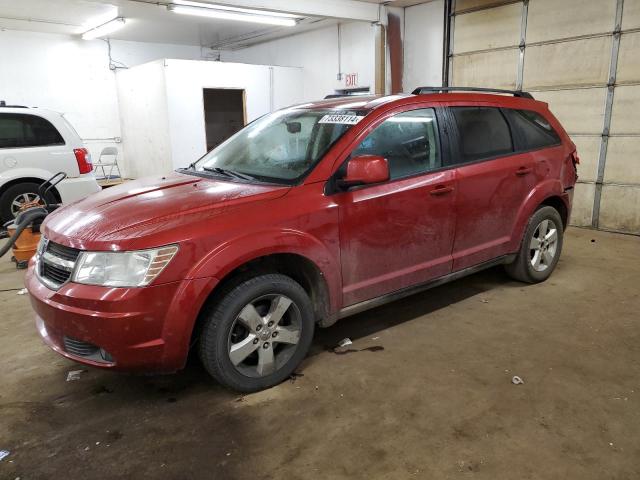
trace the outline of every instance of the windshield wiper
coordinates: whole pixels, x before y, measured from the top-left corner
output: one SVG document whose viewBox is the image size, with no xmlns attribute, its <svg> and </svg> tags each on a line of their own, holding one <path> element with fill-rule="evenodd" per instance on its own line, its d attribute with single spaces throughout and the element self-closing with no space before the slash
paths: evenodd
<svg viewBox="0 0 640 480">
<path fill-rule="evenodd" d="M 227 177 L 234 177 L 228 171 L 219 167 L 214 167 L 202 166 L 203 170 L 208 172 L 217 173 Z"/>
<path fill-rule="evenodd" d="M 219 167 L 213 167 L 203 166 L 203 170 L 214 173 L 217 173 L 230 178 L 238 178 L 246 180 L 255 180 L 255 178 L 245 174 L 231 170 L 226 169 Z"/>
</svg>

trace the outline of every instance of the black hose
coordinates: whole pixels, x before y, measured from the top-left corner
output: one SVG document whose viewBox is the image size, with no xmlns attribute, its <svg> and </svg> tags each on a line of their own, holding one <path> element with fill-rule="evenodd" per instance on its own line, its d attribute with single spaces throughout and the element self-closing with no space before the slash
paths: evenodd
<svg viewBox="0 0 640 480">
<path fill-rule="evenodd" d="M 17 227 L 14 234 L 4 246 L 0 248 L 0 257 L 4 256 L 14 245 L 20 236 L 23 230 L 24 230 L 36 220 L 41 218 L 45 218 L 48 213 L 46 209 L 39 207 L 37 207 L 21 213 L 16 219 Z"/>
</svg>

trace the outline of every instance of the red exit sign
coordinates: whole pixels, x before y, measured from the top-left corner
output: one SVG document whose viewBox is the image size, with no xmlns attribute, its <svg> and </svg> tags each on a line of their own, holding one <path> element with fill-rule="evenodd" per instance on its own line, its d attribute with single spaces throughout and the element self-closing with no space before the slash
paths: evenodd
<svg viewBox="0 0 640 480">
<path fill-rule="evenodd" d="M 358 84 L 358 74 L 356 73 L 345 74 L 345 85 L 347 88 L 352 87 L 356 87 Z"/>
</svg>

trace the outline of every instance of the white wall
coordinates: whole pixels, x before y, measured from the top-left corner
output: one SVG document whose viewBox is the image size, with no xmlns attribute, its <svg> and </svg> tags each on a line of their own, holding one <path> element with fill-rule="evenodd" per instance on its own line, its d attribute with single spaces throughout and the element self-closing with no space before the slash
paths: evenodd
<svg viewBox="0 0 640 480">
<path fill-rule="evenodd" d="M 302 69 L 294 67 L 275 67 L 232 63 L 167 59 L 152 62 L 118 72 L 117 78 L 125 159 L 134 158 L 126 163 L 127 169 L 133 177 L 164 173 L 180 167 L 185 167 L 206 153 L 206 137 L 204 117 L 203 88 L 239 88 L 245 90 L 247 122 L 251 121 L 275 109 L 302 102 Z"/>
<path fill-rule="evenodd" d="M 169 171 L 173 169 L 171 162 L 171 144 L 169 134 L 169 125 L 165 78 L 163 61 L 156 61 L 150 63 L 119 71 L 117 75 L 117 87 L 121 121 L 123 161 L 119 166 L 132 178 L 138 178 L 146 175 L 151 171 Z M 157 132 L 165 132 L 159 136 Z"/>
<path fill-rule="evenodd" d="M 107 45 L 103 40 L 86 41 L 70 36 L 6 30 L 0 30 L 0 99 L 11 103 L 50 109 L 64 113 L 86 143 L 95 160 L 104 146 L 116 145 L 121 150 L 121 146 L 113 140 L 121 135 L 115 75 L 109 68 Z M 112 58 L 130 66 L 165 57 L 196 59 L 200 57 L 200 47 L 112 41 Z"/>
<path fill-rule="evenodd" d="M 222 60 L 255 64 L 303 67 L 304 101 L 321 99 L 340 88 L 345 88 L 344 81 L 337 81 L 338 67 L 338 30 L 337 25 L 327 27 L 272 41 L 235 51 L 222 52 Z M 341 73 L 358 73 L 359 86 L 370 87 L 373 93 L 375 86 L 375 44 L 374 27 L 364 21 L 341 24 Z"/>
<path fill-rule="evenodd" d="M 85 41 L 72 36 L 5 30 L 0 32 L 0 98 L 10 103 L 41 107 L 63 112 L 85 141 L 96 160 L 103 146 L 116 145 L 120 150 L 125 175 L 130 164 L 124 156 L 122 146 L 114 140 L 123 136 L 120 124 L 120 109 L 116 84 L 116 73 L 110 69 L 106 42 L 99 40 Z M 273 108 L 292 103 L 289 92 L 301 90 L 301 101 L 319 99 L 339 88 L 345 88 L 344 80 L 338 82 L 338 39 L 337 24 L 327 27 L 235 51 L 222 53 L 222 60 L 263 65 L 276 65 L 302 67 L 300 85 L 289 85 L 285 76 L 274 83 Z M 405 26 L 404 91 L 423 84 L 440 84 L 441 69 L 443 0 L 435 0 L 429 3 L 407 8 Z M 359 86 L 375 87 L 375 27 L 364 21 L 341 24 L 341 70 L 343 74 L 358 73 Z M 129 67 L 164 58 L 185 59 L 201 59 L 201 47 L 118 41 L 112 41 L 112 60 Z"/>
<path fill-rule="evenodd" d="M 419 86 L 442 86 L 443 37 L 444 20 L 444 0 L 434 0 L 430 2 L 411 7 L 405 8 L 404 65 L 403 87 L 405 92 L 409 92 Z"/>
<path fill-rule="evenodd" d="M 204 116 L 203 88 L 239 88 L 245 90 L 247 123 L 271 111 L 296 103 L 302 102 L 302 70 L 297 68 L 260 66 L 234 63 L 178 60 L 165 60 L 165 68 L 167 97 L 173 168 L 186 166 L 206 153 L 206 140 Z M 282 87 L 276 89 L 276 84 Z M 273 75 L 273 81 L 269 78 Z"/>
</svg>

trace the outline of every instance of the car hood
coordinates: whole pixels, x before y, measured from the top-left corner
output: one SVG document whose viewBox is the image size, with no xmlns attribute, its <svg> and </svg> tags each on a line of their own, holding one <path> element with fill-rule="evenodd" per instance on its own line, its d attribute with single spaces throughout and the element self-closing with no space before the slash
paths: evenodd
<svg viewBox="0 0 640 480">
<path fill-rule="evenodd" d="M 43 228 L 45 235 L 51 240 L 81 249 L 95 248 L 113 250 L 123 250 L 135 246 L 135 240 L 152 235 L 162 236 L 162 232 L 177 231 L 189 225 L 216 217 L 249 202 L 264 201 L 278 198 L 286 194 L 290 187 L 232 182 L 219 179 L 206 178 L 175 172 L 169 175 L 144 178 L 105 189 L 80 201 L 57 210 L 46 218 Z M 168 243 L 181 239 L 169 239 Z"/>
</svg>

